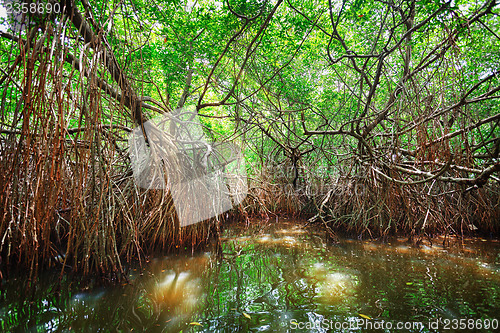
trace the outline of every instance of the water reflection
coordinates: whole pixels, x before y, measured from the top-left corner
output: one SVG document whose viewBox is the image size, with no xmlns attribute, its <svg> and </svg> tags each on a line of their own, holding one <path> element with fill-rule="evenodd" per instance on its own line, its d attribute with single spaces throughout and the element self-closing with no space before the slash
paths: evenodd
<svg viewBox="0 0 500 333">
<path fill-rule="evenodd" d="M 15 280 L 7 281 L 0 300 L 0 330 L 40 332 L 53 331 L 75 331 L 222 332 L 248 332 L 343 331 L 316 326 L 310 329 L 296 330 L 293 323 L 350 322 L 369 317 L 371 321 L 420 321 L 427 322 L 431 319 L 498 318 L 500 311 L 500 248 L 498 243 L 490 241 L 468 240 L 465 246 L 444 247 L 441 243 L 416 248 L 396 239 L 388 243 L 367 242 L 344 240 L 335 245 L 328 245 L 324 234 L 313 230 L 305 230 L 291 224 L 278 224 L 259 229 L 243 231 L 232 229 L 224 233 L 222 255 L 204 253 L 193 256 L 171 256 L 152 260 L 143 272 L 131 270 L 131 284 L 110 288 L 85 289 L 82 283 L 69 278 L 58 288 L 49 274 L 41 278 L 38 287 L 27 293 L 23 284 Z M 428 328 L 407 331 L 434 331 Z"/>
<path fill-rule="evenodd" d="M 200 301 L 202 291 L 199 279 L 191 277 L 189 272 L 176 272 L 170 271 L 163 279 L 161 283 L 157 284 L 154 288 L 152 292 L 151 300 L 161 308 L 165 308 L 172 313 L 171 314 L 176 321 L 181 321 L 186 319 L 184 317 L 189 318 L 195 309 L 196 304 Z"/>
</svg>

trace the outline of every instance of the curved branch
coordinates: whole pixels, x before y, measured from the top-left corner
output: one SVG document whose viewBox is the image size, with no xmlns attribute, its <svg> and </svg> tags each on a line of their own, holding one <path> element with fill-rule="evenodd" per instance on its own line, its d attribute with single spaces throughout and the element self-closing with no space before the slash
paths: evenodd
<svg viewBox="0 0 500 333">
<path fill-rule="evenodd" d="M 354 137 L 366 147 L 371 158 L 372 157 L 374 156 L 373 151 L 371 147 L 366 141 L 363 136 L 360 135 L 354 132 L 342 130 L 330 131 L 310 131 L 306 129 L 305 124 L 305 120 L 304 113 L 301 113 L 301 121 L 304 133 L 304 134 L 309 135 L 346 135 Z"/>
<path fill-rule="evenodd" d="M 450 155 L 448 162 L 434 175 L 433 175 L 429 173 L 420 171 L 419 174 L 426 175 L 430 175 L 429 177 L 422 180 L 411 182 L 398 180 L 391 177 L 387 175 L 381 171 L 376 168 L 372 166 L 372 169 L 387 179 L 393 182 L 404 185 L 413 185 L 425 183 L 435 179 L 437 179 L 450 167 L 452 160 L 452 156 Z M 415 173 L 415 171 L 407 170 L 399 167 L 396 169 L 400 171 L 404 170 L 407 172 L 411 173 Z M 389 165 L 388 167 L 392 169 Z"/>
</svg>

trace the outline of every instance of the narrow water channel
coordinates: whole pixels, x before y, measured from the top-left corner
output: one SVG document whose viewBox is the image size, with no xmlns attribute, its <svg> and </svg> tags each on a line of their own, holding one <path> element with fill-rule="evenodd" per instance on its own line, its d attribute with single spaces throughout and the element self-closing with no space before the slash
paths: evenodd
<svg viewBox="0 0 500 333">
<path fill-rule="evenodd" d="M 0 305 L 0 330 L 8 332 L 131 332 L 394 332 L 401 326 L 401 332 L 429 332 L 456 331 L 465 325 L 469 328 L 483 327 L 483 331 L 493 331 L 499 327 L 500 313 L 500 243 L 494 240 L 478 239 L 451 242 L 450 247 L 439 244 L 414 248 L 397 239 L 384 243 L 345 239 L 338 244 L 328 244 L 322 232 L 301 228 L 294 223 L 264 224 L 245 230 L 235 228 L 225 231 L 222 239 L 223 253 L 220 257 L 210 252 L 196 254 L 159 257 L 151 260 L 143 269 L 131 269 L 129 284 L 113 287 L 89 289 L 82 288 L 82 282 L 66 279 L 60 287 L 55 282 L 54 273 L 49 272 L 41 277 L 36 289 L 28 292 L 21 278 L 4 281 Z"/>
</svg>

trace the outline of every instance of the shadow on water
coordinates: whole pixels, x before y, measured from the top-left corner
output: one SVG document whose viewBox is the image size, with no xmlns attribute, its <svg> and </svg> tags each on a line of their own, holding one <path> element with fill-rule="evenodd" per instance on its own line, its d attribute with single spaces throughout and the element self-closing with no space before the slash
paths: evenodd
<svg viewBox="0 0 500 333">
<path fill-rule="evenodd" d="M 438 246 L 414 248 L 397 239 L 385 244 L 345 239 L 334 245 L 328 245 L 322 232 L 302 229 L 294 224 L 280 223 L 252 230 L 228 229 L 223 236 L 223 253 L 220 257 L 208 252 L 193 256 L 181 255 L 153 259 L 144 270 L 131 269 L 129 284 L 113 287 L 85 289 L 81 283 L 67 277 L 60 286 L 49 272 L 38 281 L 36 288 L 26 289 L 24 282 L 18 278 L 5 281 L 0 302 L 0 330 L 17 332 L 64 332 L 68 331 L 113 332 L 300 332 L 385 331 L 393 331 L 399 322 L 406 324 L 406 332 L 442 332 L 447 322 L 451 332 L 460 319 L 479 320 L 493 329 L 500 319 L 500 244 L 494 241 L 470 240 L 463 246 Z"/>
</svg>

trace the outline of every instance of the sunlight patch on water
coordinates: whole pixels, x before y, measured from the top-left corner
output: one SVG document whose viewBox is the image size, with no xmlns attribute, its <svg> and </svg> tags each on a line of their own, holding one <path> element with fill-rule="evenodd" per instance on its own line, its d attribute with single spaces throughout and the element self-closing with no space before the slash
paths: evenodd
<svg viewBox="0 0 500 333">
<path fill-rule="evenodd" d="M 273 242 L 273 238 L 268 234 L 260 236 L 256 240 L 256 242 L 261 244 L 266 243 L 271 243 Z"/>
<path fill-rule="evenodd" d="M 299 245 L 299 242 L 294 238 L 290 236 L 284 236 L 286 237 L 279 238 L 275 240 L 275 243 L 278 244 L 286 246 L 292 246 Z"/>
<path fill-rule="evenodd" d="M 188 272 L 181 272 L 167 271 L 160 283 L 156 284 L 151 294 L 151 299 L 154 303 L 167 310 L 171 315 L 176 316 L 186 317 L 191 315 L 195 309 L 196 304 L 202 299 L 203 295 L 200 279 L 192 276 L 192 274 Z"/>
<path fill-rule="evenodd" d="M 278 234 L 292 235 L 303 234 L 307 232 L 299 226 L 294 226 L 294 227 L 286 229 L 280 229 L 275 232 Z"/>
<path fill-rule="evenodd" d="M 403 254 L 410 253 L 411 249 L 409 246 L 405 245 L 400 245 L 393 248 L 395 252 L 401 253 Z"/>
<path fill-rule="evenodd" d="M 82 292 L 75 295 L 72 301 L 72 304 L 75 305 L 84 304 L 88 306 L 89 305 L 93 305 L 97 303 L 106 295 L 106 291 L 104 290 L 96 290 L 98 291 L 88 292 Z"/>
<path fill-rule="evenodd" d="M 351 296 L 355 295 L 357 287 L 357 282 L 355 278 L 351 275 L 337 272 L 326 274 L 320 283 L 320 297 L 325 301 L 329 303 L 338 303 L 343 301 L 350 300 Z"/>
<path fill-rule="evenodd" d="M 328 267 L 322 262 L 316 262 L 310 267 L 307 278 L 310 285 L 317 285 L 319 299 L 326 304 L 336 304 L 342 302 L 351 302 L 357 291 L 358 279 L 354 274 L 343 272 L 335 271 L 334 268 Z"/>
<path fill-rule="evenodd" d="M 291 247 L 300 246 L 305 248 L 308 246 L 302 242 L 301 242 L 294 237 L 292 236 L 273 237 L 273 236 L 266 234 L 255 238 L 255 242 L 258 244 L 266 245 L 273 246 L 271 245 L 278 246 Z"/>
<path fill-rule="evenodd" d="M 381 247 L 380 244 L 376 244 L 372 242 L 364 242 L 363 245 L 363 250 L 368 251 L 376 251 L 380 250 Z"/>
</svg>

